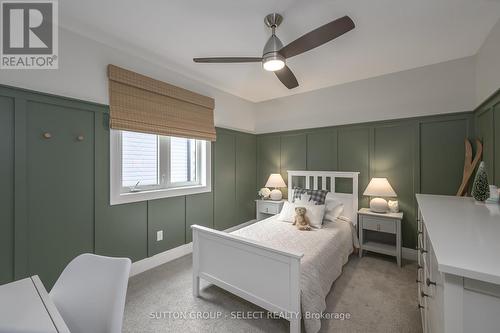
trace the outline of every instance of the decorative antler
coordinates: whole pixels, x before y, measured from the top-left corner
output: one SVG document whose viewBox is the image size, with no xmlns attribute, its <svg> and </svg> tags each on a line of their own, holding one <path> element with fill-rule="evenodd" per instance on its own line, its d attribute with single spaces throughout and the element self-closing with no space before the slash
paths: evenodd
<svg viewBox="0 0 500 333">
<path fill-rule="evenodd" d="M 465 196 L 467 193 L 468 184 L 473 173 L 478 163 L 481 159 L 483 149 L 483 145 L 479 139 L 476 139 L 476 153 L 473 161 L 472 158 L 472 147 L 470 142 L 466 137 L 465 142 L 465 155 L 464 170 L 463 175 L 462 182 L 457 192 L 456 196 Z"/>
</svg>

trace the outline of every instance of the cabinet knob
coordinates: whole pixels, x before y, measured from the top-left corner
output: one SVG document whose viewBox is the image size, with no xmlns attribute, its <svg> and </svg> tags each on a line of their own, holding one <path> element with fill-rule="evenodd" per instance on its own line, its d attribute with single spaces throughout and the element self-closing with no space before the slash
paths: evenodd
<svg viewBox="0 0 500 333">
<path fill-rule="evenodd" d="M 422 291 L 421 292 L 421 297 L 429 297 L 429 295 Z"/>
<path fill-rule="evenodd" d="M 429 252 L 423 248 L 417 248 L 417 250 L 418 250 L 423 254 Z"/>
<path fill-rule="evenodd" d="M 422 282 L 420 279 L 419 281 L 417 277 L 416 282 L 417 284 Z"/>
<path fill-rule="evenodd" d="M 419 303 L 418 302 L 417 308 L 419 309 L 423 309 L 425 307 L 423 306 Z"/>
<path fill-rule="evenodd" d="M 76 141 L 80 141 L 80 142 L 84 140 L 84 136 L 82 135 L 78 135 L 76 139 L 78 140 Z"/>
<path fill-rule="evenodd" d="M 50 139 L 52 138 L 52 134 L 49 132 L 44 132 L 42 136 L 43 136 L 44 139 Z"/>
<path fill-rule="evenodd" d="M 426 280 L 426 285 L 428 286 L 432 285 L 436 286 L 436 282 L 431 281 L 428 277 Z"/>
</svg>

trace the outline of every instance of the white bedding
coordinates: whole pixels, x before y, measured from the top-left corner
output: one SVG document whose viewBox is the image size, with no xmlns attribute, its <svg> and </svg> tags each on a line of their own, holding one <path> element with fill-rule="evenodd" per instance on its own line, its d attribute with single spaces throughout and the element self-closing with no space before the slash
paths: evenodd
<svg viewBox="0 0 500 333">
<path fill-rule="evenodd" d="M 321 229 L 314 229 L 310 231 L 300 231 L 290 223 L 278 221 L 276 215 L 231 233 L 236 235 L 257 241 L 263 244 L 275 247 L 282 250 L 303 253 L 304 255 L 301 261 L 301 304 L 305 327 L 307 333 L 317 333 L 322 325 L 320 319 L 306 318 L 308 313 L 315 314 L 321 314 L 326 308 L 325 299 L 333 283 L 341 274 L 343 265 L 348 261 L 348 256 L 353 252 L 353 236 L 350 222 L 342 221 L 326 222 Z"/>
</svg>

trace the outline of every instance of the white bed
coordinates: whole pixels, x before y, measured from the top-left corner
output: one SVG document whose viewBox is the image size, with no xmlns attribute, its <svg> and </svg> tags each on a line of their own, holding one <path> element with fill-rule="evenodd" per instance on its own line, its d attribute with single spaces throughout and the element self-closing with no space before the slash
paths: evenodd
<svg viewBox="0 0 500 333">
<path fill-rule="evenodd" d="M 193 226 L 193 295 L 199 296 L 199 282 L 201 278 L 233 293 L 269 311 L 277 313 L 290 321 L 290 332 L 300 332 L 301 324 L 301 314 L 303 314 L 306 331 L 314 333 L 320 329 L 320 319 L 308 317 L 309 313 L 320 314 L 325 308 L 325 298 L 334 282 L 341 273 L 342 268 L 353 248 L 352 227 L 348 222 L 341 221 L 325 223 L 322 229 L 307 232 L 298 230 L 289 223 L 278 221 L 275 216 L 233 232 L 227 233 L 199 226 Z M 309 189 L 327 189 L 345 206 L 342 215 L 349 217 L 355 224 L 358 205 L 358 172 L 308 171 L 288 171 L 288 193 L 292 198 L 294 185 L 298 183 Z M 352 178 L 352 194 L 335 193 L 335 178 Z"/>
</svg>

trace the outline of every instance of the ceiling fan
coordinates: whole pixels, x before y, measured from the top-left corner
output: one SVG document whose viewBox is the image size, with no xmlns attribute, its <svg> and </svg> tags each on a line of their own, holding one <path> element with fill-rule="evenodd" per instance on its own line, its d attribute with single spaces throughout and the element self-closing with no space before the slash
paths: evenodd
<svg viewBox="0 0 500 333">
<path fill-rule="evenodd" d="M 273 13 L 266 16 L 264 21 L 267 26 L 272 29 L 272 34 L 264 46 L 262 57 L 218 57 L 194 58 L 193 61 L 197 63 L 238 63 L 261 62 L 265 70 L 274 72 L 280 81 L 289 89 L 293 89 L 299 85 L 295 76 L 286 64 L 286 59 L 303 53 L 326 43 L 342 35 L 351 30 L 355 27 L 354 23 L 350 17 L 345 16 L 335 20 L 307 33 L 285 46 L 275 34 L 275 29 L 282 23 L 283 17 L 279 14 Z"/>
</svg>

